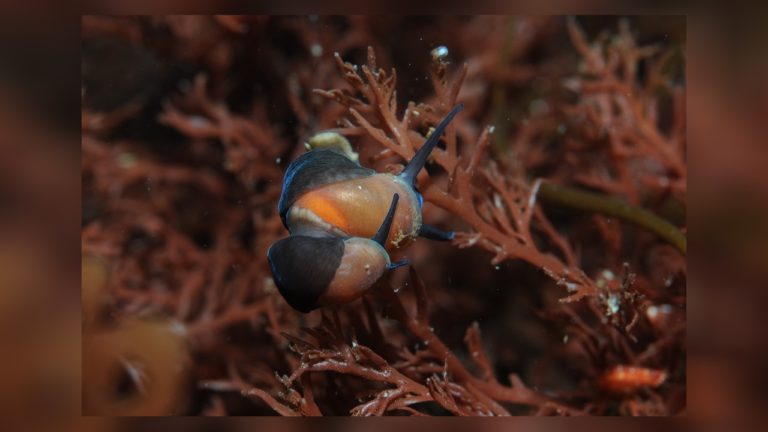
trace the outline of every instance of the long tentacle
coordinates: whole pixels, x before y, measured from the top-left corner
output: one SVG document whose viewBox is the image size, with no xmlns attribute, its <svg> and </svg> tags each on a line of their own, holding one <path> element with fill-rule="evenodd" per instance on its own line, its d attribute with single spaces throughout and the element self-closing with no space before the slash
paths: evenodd
<svg viewBox="0 0 768 432">
<path fill-rule="evenodd" d="M 419 149 L 400 175 L 408 184 L 415 186 L 416 177 L 425 164 L 429 155 L 439 141 L 441 136 L 448 125 L 457 114 L 464 108 L 463 104 L 459 104 L 452 109 L 448 114 L 438 125 L 427 139 L 422 147 Z"/>
</svg>

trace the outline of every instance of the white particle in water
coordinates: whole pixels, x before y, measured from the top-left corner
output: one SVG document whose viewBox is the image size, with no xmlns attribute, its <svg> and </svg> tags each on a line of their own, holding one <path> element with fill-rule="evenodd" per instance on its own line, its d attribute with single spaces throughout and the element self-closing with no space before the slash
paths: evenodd
<svg viewBox="0 0 768 432">
<path fill-rule="evenodd" d="M 493 198 L 494 206 L 500 209 L 503 207 L 502 201 L 500 196 L 496 193 L 494 193 Z"/>
<path fill-rule="evenodd" d="M 602 274 L 601 274 L 604 279 L 608 281 L 610 281 L 614 279 L 614 275 L 613 272 L 607 269 L 605 270 L 603 270 Z"/>
<path fill-rule="evenodd" d="M 619 301 L 618 297 L 614 295 L 610 295 L 607 300 L 606 302 L 607 306 L 607 314 L 610 315 L 616 314 L 619 310 Z"/>
<path fill-rule="evenodd" d="M 446 57 L 449 53 L 449 51 L 447 47 L 441 45 L 435 48 L 431 51 L 431 54 L 434 59 L 442 59 Z"/>
</svg>

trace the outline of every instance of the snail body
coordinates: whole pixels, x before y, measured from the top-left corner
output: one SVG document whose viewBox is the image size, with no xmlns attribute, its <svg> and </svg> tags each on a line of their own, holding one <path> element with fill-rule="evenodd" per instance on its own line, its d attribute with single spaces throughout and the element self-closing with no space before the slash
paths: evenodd
<svg viewBox="0 0 768 432">
<path fill-rule="evenodd" d="M 305 153 L 290 164 L 285 174 L 278 212 L 290 235 L 271 246 L 268 252 L 268 258 L 278 290 L 292 307 L 302 312 L 308 312 L 320 306 L 345 303 L 360 297 L 388 270 L 404 265 L 407 261 L 392 263 L 389 254 L 403 249 L 419 236 L 437 240 L 451 240 L 454 234 L 442 231 L 422 223 L 422 197 L 415 188 L 416 178 L 446 127 L 463 106 L 458 104 L 439 124 L 399 175 L 378 172 L 361 166 L 344 152 L 331 148 L 322 148 Z"/>
<path fill-rule="evenodd" d="M 286 216 L 285 222 L 290 232 L 298 234 L 319 230 L 340 236 L 371 237 L 375 234 L 389 208 L 391 197 L 397 193 L 400 197 L 399 203 L 392 222 L 392 227 L 385 242 L 385 249 L 390 252 L 402 249 L 416 237 L 421 226 L 421 207 L 418 194 L 399 177 L 389 174 L 375 174 L 368 177 L 346 180 L 322 186 L 302 196 L 293 203 Z"/>
</svg>

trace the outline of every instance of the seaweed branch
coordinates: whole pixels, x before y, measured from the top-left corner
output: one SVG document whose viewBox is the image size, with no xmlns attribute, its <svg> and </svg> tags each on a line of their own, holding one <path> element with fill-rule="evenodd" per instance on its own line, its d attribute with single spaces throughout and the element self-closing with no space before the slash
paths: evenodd
<svg viewBox="0 0 768 432">
<path fill-rule="evenodd" d="M 574 301 L 597 292 L 593 282 L 581 269 L 567 264 L 555 256 L 541 251 L 535 243 L 531 231 L 531 220 L 538 215 L 535 211 L 537 182 L 531 187 L 521 179 L 513 179 L 500 173 L 493 160 L 482 166 L 479 162 L 488 146 L 494 127 L 485 127 L 475 145 L 472 158 L 465 165 L 459 155 L 454 127 L 449 126 L 445 134 L 446 149 L 435 149 L 434 160 L 450 175 L 447 186 L 431 180 L 424 189 L 425 201 L 442 208 L 459 217 L 472 228 L 471 232 L 456 233 L 455 242 L 459 247 L 480 246 L 493 253 L 492 266 L 510 259 L 521 259 L 540 268 L 559 284 L 567 288 L 570 294 L 564 301 Z M 346 90 L 318 91 L 320 95 L 330 98 L 346 106 L 350 114 L 358 125 L 368 131 L 375 140 L 387 149 L 404 158 L 410 157 L 418 147 L 414 142 L 423 143 L 425 138 L 412 129 L 418 122 L 435 124 L 448 109 L 456 104 L 459 91 L 467 71 L 467 64 L 463 65 L 452 81 L 447 80 L 441 58 L 433 58 L 433 80 L 439 98 L 437 106 L 408 104 L 401 120 L 397 120 L 394 96 L 395 76 L 376 68 L 375 55 L 369 47 L 367 65 L 362 67 L 363 77 L 358 75 L 356 67 L 337 58 L 340 70 L 349 83 L 364 98 L 356 99 Z M 556 236 L 555 232 L 547 230 L 546 235 Z M 349 131 L 343 127 L 339 132 L 344 133 Z"/>
</svg>

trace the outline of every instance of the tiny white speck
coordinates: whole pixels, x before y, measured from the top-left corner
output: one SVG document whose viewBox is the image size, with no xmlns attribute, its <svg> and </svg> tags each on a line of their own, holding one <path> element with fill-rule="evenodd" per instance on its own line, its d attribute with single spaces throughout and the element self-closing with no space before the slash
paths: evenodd
<svg viewBox="0 0 768 432">
<path fill-rule="evenodd" d="M 281 163 L 281 158 L 279 157 L 277 158 L 276 159 L 276 163 L 279 164 Z"/>
<path fill-rule="evenodd" d="M 433 49 L 431 52 L 432 57 L 436 59 L 441 59 L 445 57 L 449 54 L 449 51 L 447 47 L 441 45 Z"/>
<path fill-rule="evenodd" d="M 616 314 L 619 310 L 619 301 L 618 297 L 614 295 L 610 295 L 607 300 L 607 314 L 610 315 Z"/>
<path fill-rule="evenodd" d="M 311 46 L 310 51 L 313 57 L 320 57 L 323 53 L 323 49 L 322 45 L 316 43 Z"/>
<path fill-rule="evenodd" d="M 612 271 L 605 269 L 607 270 L 603 270 L 602 275 L 603 278 L 609 281 L 613 280 L 614 279 L 614 275 Z"/>
<path fill-rule="evenodd" d="M 503 207 L 503 204 L 500 196 L 496 193 L 494 193 L 493 198 L 494 206 L 500 209 L 504 208 Z"/>
</svg>

